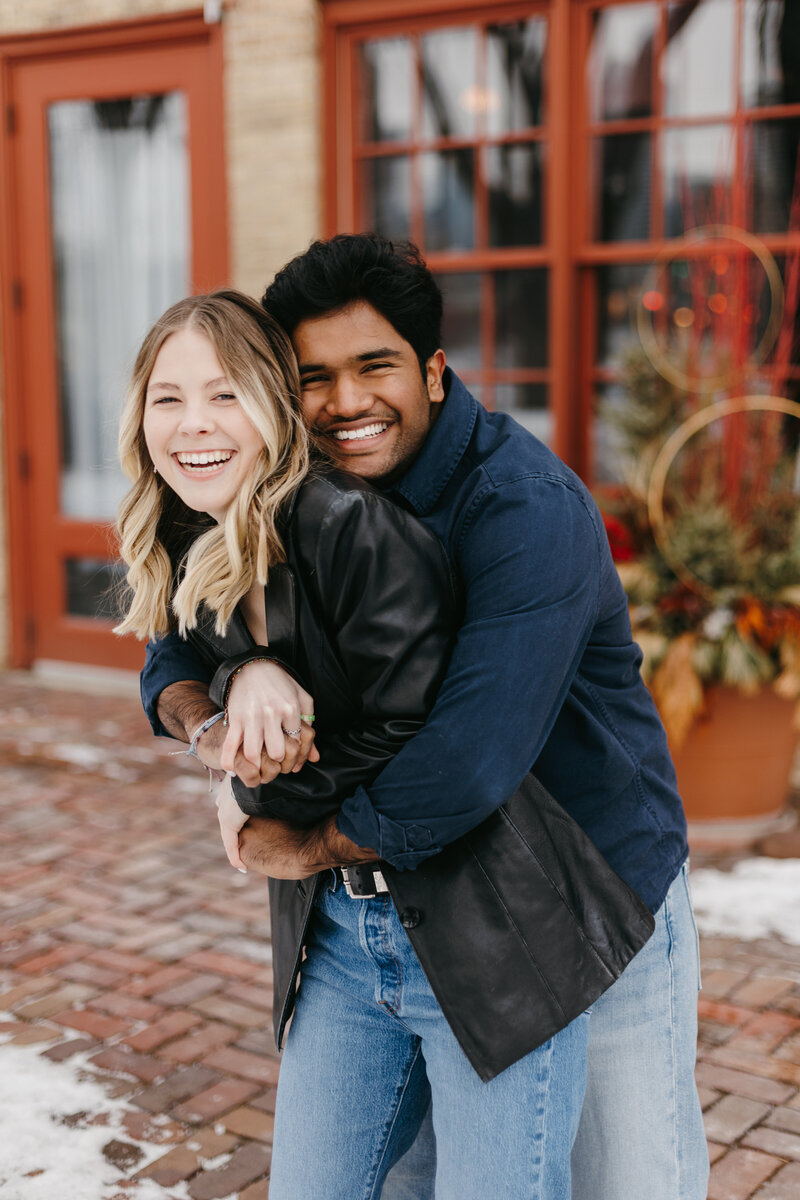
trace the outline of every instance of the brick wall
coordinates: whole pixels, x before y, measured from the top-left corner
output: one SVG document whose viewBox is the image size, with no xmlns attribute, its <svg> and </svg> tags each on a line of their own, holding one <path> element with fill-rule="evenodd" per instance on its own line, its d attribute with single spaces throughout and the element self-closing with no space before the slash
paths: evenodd
<svg viewBox="0 0 800 1200">
<path fill-rule="evenodd" d="M 319 97 L 318 0 L 226 0 L 223 15 L 227 167 L 232 283 L 257 296 L 278 267 L 319 233 L 321 183 L 318 120 Z M 183 0 L 53 0 L 0 0 L 0 36 L 122 20 L 200 7 Z M 0 668 L 8 662 L 9 620 L 7 591 L 8 567 L 4 499 L 0 524 Z M 0 444 L 0 496 L 4 497 L 4 450 Z"/>
</svg>

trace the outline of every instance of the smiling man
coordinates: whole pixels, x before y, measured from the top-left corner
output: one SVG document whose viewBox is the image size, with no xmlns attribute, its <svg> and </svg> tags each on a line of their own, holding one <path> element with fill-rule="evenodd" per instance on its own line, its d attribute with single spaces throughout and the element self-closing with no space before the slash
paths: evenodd
<svg viewBox="0 0 800 1200">
<path fill-rule="evenodd" d="M 404 1121 L 417 1123 L 431 1094 L 438 1167 L 429 1137 L 421 1168 L 394 1184 L 415 1200 L 444 1196 L 502 1196 L 504 1200 L 705 1200 L 708 1163 L 693 1075 L 698 977 L 697 946 L 687 889 L 685 823 L 661 723 L 639 675 L 640 654 L 631 639 L 626 602 L 595 505 L 584 486 L 550 451 L 507 416 L 485 412 L 448 368 L 440 344 L 441 296 L 415 249 L 395 246 L 372 234 L 318 242 L 283 269 L 265 293 L 264 305 L 291 335 L 300 366 L 305 416 L 338 462 L 380 488 L 438 533 L 465 588 L 463 620 L 444 683 L 426 724 L 371 783 L 344 796 L 337 817 L 307 832 L 269 821 L 247 822 L 240 841 L 243 861 L 273 877 L 315 880 L 316 895 L 331 885 L 352 927 L 346 935 L 325 916 L 314 921 L 314 964 L 342 959 L 352 982 L 330 986 L 328 1007 L 300 991 L 282 1074 L 277 1127 L 282 1133 L 274 1196 L 316 1200 L 374 1196 L 389 1141 L 377 1146 L 364 1132 L 376 1112 L 389 1130 Z M 459 1047 L 403 1029 L 404 980 L 392 951 L 406 935 L 381 887 L 381 864 L 412 872 L 479 831 L 533 771 L 655 915 L 655 933 L 611 988 L 547 1044 L 481 1083 Z M 268 646 L 255 649 L 227 695 L 231 725 L 224 748 L 219 724 L 201 738 L 197 752 L 208 765 L 234 765 L 244 783 L 271 780 L 280 768 L 261 759 L 262 750 L 299 725 L 313 699 L 273 660 Z M 148 652 L 142 691 L 153 726 L 187 740 L 211 712 L 206 674 L 172 636 Z M 524 1024 L 523 1003 L 504 1008 L 515 970 L 499 956 L 498 929 L 483 910 L 477 918 L 484 988 L 470 1004 L 491 1025 Z M 350 898 L 329 869 L 362 862 L 373 857 Z M 309 1142 L 291 1131 L 298 1126 L 313 1094 L 314 1128 Z M 513 897 L 520 869 L 510 856 L 497 866 Z M 299 765 L 311 739 L 301 749 L 287 738 L 283 771 Z M 302 787 L 303 771 L 283 777 L 287 796 Z M 411 909 L 401 915 L 412 929 L 426 915 Z M 467 1096 L 471 1119 L 454 1128 Z M 557 1061 L 566 1052 L 569 1070 L 559 1075 Z M 440 1011 L 431 992 L 429 1016 Z"/>
</svg>

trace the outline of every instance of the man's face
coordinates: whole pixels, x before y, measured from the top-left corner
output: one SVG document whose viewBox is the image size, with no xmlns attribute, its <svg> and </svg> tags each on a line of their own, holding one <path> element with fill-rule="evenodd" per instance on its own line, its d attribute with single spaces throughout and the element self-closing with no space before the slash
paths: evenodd
<svg viewBox="0 0 800 1200">
<path fill-rule="evenodd" d="M 418 360 L 410 344 L 371 305 L 361 301 L 334 312 L 300 322 L 292 337 L 300 368 L 304 414 L 309 424 L 320 434 L 339 465 L 356 475 L 384 484 L 403 473 L 418 454 L 439 410 L 436 406 L 444 399 L 442 376 L 445 364 L 445 354 L 439 349 L 426 364 L 426 380 L 422 380 Z"/>
</svg>

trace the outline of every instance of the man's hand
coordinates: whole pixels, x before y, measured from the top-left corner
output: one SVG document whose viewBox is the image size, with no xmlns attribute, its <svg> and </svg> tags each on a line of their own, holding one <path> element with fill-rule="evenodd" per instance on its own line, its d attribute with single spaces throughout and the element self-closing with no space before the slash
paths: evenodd
<svg viewBox="0 0 800 1200">
<path fill-rule="evenodd" d="M 171 685 L 164 689 L 159 698 L 157 708 L 159 719 L 166 730 L 175 738 L 188 743 L 194 731 L 217 710 L 208 697 L 208 688 L 202 683 L 191 681 L 183 681 Z M 240 749 L 234 755 L 232 769 L 247 787 L 253 787 L 261 783 L 270 783 L 283 769 L 283 763 L 272 761 L 264 750 L 256 766 L 246 758 Z M 222 722 L 218 722 L 203 734 L 197 746 L 198 758 L 207 766 L 217 770 L 222 770 L 221 755 L 226 733 Z"/>
<path fill-rule="evenodd" d="M 246 867 L 276 879 L 302 879 L 330 867 L 373 861 L 377 856 L 374 850 L 357 846 L 336 829 L 334 816 L 313 829 L 298 829 L 283 821 L 269 818 L 251 817 L 239 832 L 239 857 Z"/>
<path fill-rule="evenodd" d="M 220 757 L 221 768 L 235 773 L 247 783 L 236 765 L 239 752 L 254 767 L 260 766 L 263 752 L 272 760 L 280 763 L 281 774 L 300 770 L 306 760 L 315 762 L 320 759 L 314 743 L 314 731 L 311 723 L 302 719 L 314 714 L 313 700 L 288 673 L 275 662 L 256 660 L 241 668 L 235 675 L 227 699 L 228 728 Z"/>
</svg>

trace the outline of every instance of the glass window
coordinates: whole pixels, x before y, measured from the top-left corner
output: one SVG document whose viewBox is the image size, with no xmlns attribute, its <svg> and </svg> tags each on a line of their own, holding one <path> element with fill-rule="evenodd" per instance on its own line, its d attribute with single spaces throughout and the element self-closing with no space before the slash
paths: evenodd
<svg viewBox="0 0 800 1200">
<path fill-rule="evenodd" d="M 362 200 L 364 207 L 366 227 L 387 237 L 401 240 L 410 237 L 411 221 L 411 185 L 410 181 L 411 159 L 407 156 L 390 156 L 364 160 L 362 171 Z"/>
<path fill-rule="evenodd" d="M 758 233 L 767 232 L 785 232 L 788 228 L 800 143 L 800 119 L 795 117 L 769 121 L 756 121 L 749 129 L 749 154 L 752 165 L 753 195 L 753 230 Z"/>
<path fill-rule="evenodd" d="M 421 38 L 422 104 L 422 129 L 424 138 L 471 137 L 474 133 L 479 106 L 476 102 L 477 88 L 477 31 L 470 27 L 438 30 Z"/>
<path fill-rule="evenodd" d="M 506 145 L 488 148 L 486 152 L 486 180 L 489 196 L 489 243 L 493 246 L 506 246 L 539 244 L 542 240 L 542 216 L 544 199 L 542 180 L 542 167 L 543 149 L 539 143 L 526 145 Z"/>
<path fill-rule="evenodd" d="M 746 107 L 800 103 L 800 72 L 797 67 L 800 59 L 797 1 L 786 3 L 782 0 L 745 0 L 742 43 L 741 100 Z"/>
<path fill-rule="evenodd" d="M 428 251 L 471 248 L 475 245 L 475 212 L 473 151 L 469 149 L 422 154 L 421 161 L 423 182 L 425 245 Z"/>
<path fill-rule="evenodd" d="M 406 140 L 411 137 L 412 59 L 411 44 L 407 38 L 391 38 L 367 42 L 361 46 L 363 101 L 361 108 L 364 138 L 369 141 Z"/>
<path fill-rule="evenodd" d="M 646 264 L 615 264 L 600 268 L 597 272 L 597 361 L 600 366 L 617 366 L 627 352 L 640 344 L 636 328 L 636 313 L 643 281 L 648 269 Z"/>
<path fill-rule="evenodd" d="M 611 5 L 594 15 L 588 69 L 588 87 L 590 99 L 590 119 L 595 122 L 643 117 L 652 115 L 653 50 L 658 10 L 654 2 L 628 5 Z"/>
<path fill-rule="evenodd" d="M 535 18 L 491 27 L 487 30 L 487 94 L 486 113 L 487 127 L 490 134 L 499 135 L 539 125 L 544 119 L 543 69 L 547 26 L 544 20 Z"/>
<path fill-rule="evenodd" d="M 443 308 L 442 341 L 449 363 L 457 373 L 461 374 L 480 367 L 482 362 L 481 347 L 481 299 L 482 275 L 476 272 L 439 274 L 436 279 L 443 293 Z"/>
<path fill-rule="evenodd" d="M 667 116 L 693 117 L 733 111 L 735 104 L 734 82 L 736 5 L 728 0 L 690 0 L 686 3 L 669 5 L 667 16 L 667 38 L 662 68 L 662 80 L 664 88 L 664 111 Z"/>
<path fill-rule="evenodd" d="M 496 366 L 505 368 L 524 367 L 532 368 L 545 366 L 548 360 L 547 285 L 547 270 L 527 270 L 501 271 L 494 273 Z"/>
<path fill-rule="evenodd" d="M 594 180 L 597 191 L 594 235 L 599 242 L 612 242 L 626 240 L 645 240 L 650 236 L 651 188 L 651 135 L 635 133 L 604 136 L 594 140 L 595 158 Z"/>
<path fill-rule="evenodd" d="M 662 157 L 664 220 L 664 232 L 667 237 L 680 236 L 688 229 L 704 225 L 717 219 L 720 211 L 725 211 L 724 202 L 730 199 L 735 159 L 735 141 L 730 127 L 723 125 L 682 128 L 665 131 L 662 140 Z"/>
</svg>

